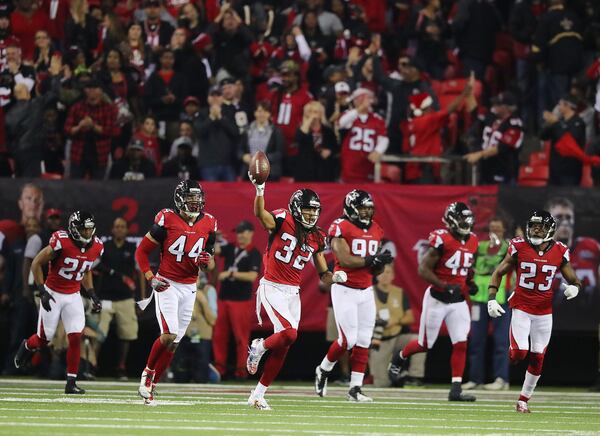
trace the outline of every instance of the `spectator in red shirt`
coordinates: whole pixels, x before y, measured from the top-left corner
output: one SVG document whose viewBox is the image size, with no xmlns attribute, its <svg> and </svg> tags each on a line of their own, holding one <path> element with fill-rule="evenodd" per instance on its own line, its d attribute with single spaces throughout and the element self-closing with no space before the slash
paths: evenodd
<svg viewBox="0 0 600 436">
<path fill-rule="evenodd" d="M 155 166 L 157 175 L 160 173 L 162 158 L 164 147 L 158 135 L 157 123 L 154 117 L 150 115 L 145 116 L 139 129 L 134 135 L 134 138 L 143 141 L 144 145 L 145 156 L 153 162 Z"/>
<path fill-rule="evenodd" d="M 448 124 L 449 115 L 457 110 L 466 98 L 468 98 L 468 112 L 472 111 L 477 105 L 472 93 L 474 81 L 473 74 L 460 95 L 455 98 L 444 110 L 435 111 L 433 107 L 433 98 L 427 93 L 414 94 L 409 97 L 411 113 L 407 123 L 408 137 L 404 147 L 404 151 L 414 156 L 440 156 L 443 151 L 442 137 L 440 133 Z M 432 184 L 440 182 L 440 163 L 434 163 L 430 164 L 408 163 L 405 167 L 405 182 L 412 183 Z"/>
<path fill-rule="evenodd" d="M 303 116 L 303 107 L 313 99 L 305 87 L 300 85 L 299 69 L 297 63 L 291 60 L 286 60 L 281 65 L 279 69 L 282 83 L 281 88 L 272 94 L 271 103 L 274 115 L 274 124 L 281 129 L 284 136 L 285 142 L 284 175 L 292 177 L 295 172 L 295 158 L 298 154 L 298 149 L 295 140 L 296 128 L 301 124 Z"/>
<path fill-rule="evenodd" d="M 373 91 L 365 88 L 358 88 L 352 94 L 349 99 L 355 107 L 343 113 L 338 122 L 342 139 L 341 158 L 341 178 L 344 183 L 361 183 L 373 181 L 374 163 L 378 162 L 386 151 L 389 144 L 384 120 L 371 109 L 375 101 Z"/>
<path fill-rule="evenodd" d="M 18 0 L 16 3 L 16 9 L 11 15 L 12 34 L 20 40 L 24 60 L 31 60 L 33 57 L 35 37 L 36 30 L 48 30 L 49 26 L 47 14 L 42 9 L 34 8 L 33 0 Z"/>
<path fill-rule="evenodd" d="M 48 32 L 54 43 L 61 46 L 64 41 L 65 35 L 65 27 L 67 18 L 69 15 L 69 0 L 42 0 L 42 4 L 41 8 L 48 18 Z"/>
<path fill-rule="evenodd" d="M 65 132 L 71 139 L 71 178 L 83 178 L 87 175 L 95 179 L 102 179 L 105 175 L 108 157 L 111 149 L 111 139 L 114 135 L 117 112 L 115 105 L 103 100 L 102 90 L 99 83 L 95 79 L 85 83 L 85 99 L 74 104 L 69 110 L 65 124 Z"/>
</svg>

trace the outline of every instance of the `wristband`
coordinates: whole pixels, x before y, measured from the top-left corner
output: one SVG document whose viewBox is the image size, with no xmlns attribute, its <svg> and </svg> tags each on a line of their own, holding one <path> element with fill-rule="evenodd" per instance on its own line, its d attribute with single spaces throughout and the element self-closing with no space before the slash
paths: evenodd
<svg viewBox="0 0 600 436">
<path fill-rule="evenodd" d="M 261 197 L 264 196 L 265 188 L 266 183 L 260 184 L 255 185 L 256 189 L 256 195 L 257 197 Z"/>
<path fill-rule="evenodd" d="M 319 277 L 322 278 L 324 278 L 322 277 L 331 271 L 327 270 L 326 271 L 319 273 Z"/>
<path fill-rule="evenodd" d="M 499 289 L 498 287 L 493 285 L 489 285 L 488 288 L 488 289 L 492 289 L 492 288 L 497 290 Z"/>
</svg>

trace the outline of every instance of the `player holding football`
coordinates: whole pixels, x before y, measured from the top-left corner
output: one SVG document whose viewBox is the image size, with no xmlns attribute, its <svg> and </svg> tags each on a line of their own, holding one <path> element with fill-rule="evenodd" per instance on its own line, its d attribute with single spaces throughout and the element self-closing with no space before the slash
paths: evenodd
<svg viewBox="0 0 600 436">
<path fill-rule="evenodd" d="M 259 184 L 249 172 L 250 179 L 257 189 L 254 204 L 254 213 L 262 225 L 269 233 L 269 242 L 264 257 L 264 274 L 260 281 L 257 293 L 257 318 L 261 324 L 260 309 L 264 308 L 274 327 L 274 334 L 264 339 L 254 339 L 251 344 L 247 361 L 247 369 L 250 374 L 255 374 L 262 356 L 268 350 L 272 350 L 265 364 L 263 373 L 257 385 L 248 398 L 248 405 L 264 411 L 271 409 L 264 397 L 265 392 L 280 371 L 289 348 L 296 340 L 301 308 L 299 293 L 301 277 L 301 273 L 307 263 L 314 257 L 314 263 L 322 281 L 327 284 L 344 282 L 347 276 L 341 271 L 333 274 L 329 271 L 323 252 L 325 241 L 323 232 L 316 226 L 321 210 L 321 204 L 318 195 L 310 189 L 302 189 L 293 193 L 290 199 L 288 209 L 278 209 L 271 212 L 266 210 L 264 204 L 265 183 Z"/>
<path fill-rule="evenodd" d="M 362 393 L 361 389 L 368 358 L 368 353 L 376 318 L 376 309 L 372 286 L 374 274 L 379 274 L 385 265 L 392 262 L 393 258 L 389 252 L 379 253 L 383 230 L 373 219 L 374 211 L 374 203 L 370 193 L 355 188 L 345 196 L 343 207 L 343 217 L 334 221 L 330 227 L 328 235 L 336 261 L 334 272 L 344 272 L 347 276 L 347 280 L 344 284 L 334 283 L 331 288 L 331 298 L 339 335 L 338 339 L 332 343 L 327 354 L 315 371 L 315 389 L 318 396 L 325 396 L 327 391 L 327 380 L 337 361 L 346 350 L 352 350 L 350 359 L 351 371 L 350 389 L 347 395 L 348 401 L 369 402 L 373 400 Z"/>
<path fill-rule="evenodd" d="M 179 182 L 174 192 L 175 210 L 163 209 L 156 215 L 153 226 L 142 240 L 136 252 L 135 257 L 141 270 L 154 291 L 150 298 L 146 300 L 140 306 L 143 310 L 153 296 L 155 301 L 156 314 L 161 334 L 155 341 L 150 352 L 145 369 L 143 370 L 138 393 L 144 400 L 144 404 L 154 406 L 155 387 L 163 372 L 169 367 L 177 347 L 184 335 L 191 320 L 195 300 L 196 284 L 199 268 L 206 269 L 213 264 L 214 243 L 216 238 L 217 222 L 213 216 L 204 212 L 205 194 L 199 183 L 191 180 Z M 160 264 L 156 275 L 151 271 L 148 256 L 156 247 L 160 247 Z"/>
<path fill-rule="evenodd" d="M 525 238 L 519 237 L 512 239 L 506 256 L 492 275 L 489 286 L 488 314 L 492 317 L 499 317 L 505 312 L 495 298 L 502 277 L 515 267 L 517 275 L 515 291 L 508 300 L 512 310 L 509 359 L 514 363 L 525 359 L 529 352 L 529 362 L 520 396 L 516 405 L 516 411 L 522 413 L 530 413 L 528 403 L 540 377 L 545 353 L 552 332 L 552 304 L 553 298 L 552 283 L 558 270 L 569 284 L 563 291 L 567 301 L 577 296 L 582 286 L 571 265 L 569 250 L 565 244 L 553 240 L 557 226 L 556 220 L 548 211 L 533 211 L 526 225 Z"/>
<path fill-rule="evenodd" d="M 423 300 L 418 339 L 412 341 L 399 353 L 394 356 L 389 366 L 389 376 L 393 384 L 402 383 L 407 359 L 413 354 L 426 351 L 432 348 L 437 339 L 442 322 L 445 321 L 452 344 L 451 366 L 452 384 L 448 397 L 449 401 L 475 401 L 476 398 L 472 395 L 462 393 L 461 383 L 466 361 L 467 339 L 470 328 L 470 314 L 465 295 L 473 285 L 467 278 L 470 274 L 478 246 L 478 237 L 471 231 L 474 224 L 474 215 L 467 205 L 461 202 L 454 202 L 447 207 L 442 220 L 448 228 L 432 232 L 429 237 L 429 247 L 419 266 L 419 275 L 431 285 L 426 289 Z"/>
<path fill-rule="evenodd" d="M 88 298 L 92 300 L 92 310 L 96 313 L 101 311 L 101 302 L 94 292 L 91 269 L 94 264 L 102 255 L 104 248 L 103 244 L 95 235 L 96 227 L 94 217 L 90 212 L 76 211 L 69 216 L 68 231 L 59 230 L 53 233 L 47 246 L 37 254 L 32 262 L 31 269 L 39 294 L 41 307 L 39 312 L 37 332 L 22 343 L 14 358 L 14 364 L 18 368 L 24 365 L 30 358 L 34 352 L 46 346 L 54 336 L 59 320 L 62 320 L 68 339 L 67 358 L 67 379 L 65 394 L 84 394 L 85 390 L 78 387 L 76 383 L 80 360 L 81 334 L 85 326 L 85 316 L 84 307 L 80 294 L 80 289 L 82 284 Z M 50 265 L 45 283 L 43 270 L 44 265 Z"/>
</svg>

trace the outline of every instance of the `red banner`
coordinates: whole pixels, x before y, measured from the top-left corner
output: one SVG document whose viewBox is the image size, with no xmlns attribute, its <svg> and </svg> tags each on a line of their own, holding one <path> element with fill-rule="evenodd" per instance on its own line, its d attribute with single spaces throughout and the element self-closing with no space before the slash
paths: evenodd
<svg viewBox="0 0 600 436">
<path fill-rule="evenodd" d="M 497 187 L 409 186 L 372 184 L 361 186 L 352 186 L 337 184 L 281 184 L 269 183 L 267 187 L 265 197 L 266 209 L 272 210 L 286 206 L 291 195 L 299 187 L 307 187 L 315 190 L 321 198 L 322 210 L 318 225 L 326 230 L 331 222 L 342 214 L 342 201 L 348 191 L 357 187 L 367 190 L 373 195 L 376 206 L 375 218 L 383 227 L 386 238 L 395 243 L 398 253 L 395 263 L 396 283 L 407 292 L 417 320 L 420 313 L 421 301 L 426 285 L 417 275 L 418 259 L 425 251 L 429 231 L 443 227 L 441 218 L 446 206 L 453 201 L 464 201 L 473 209 L 476 217 L 476 229 L 486 230 L 488 221 L 496 212 Z M 204 187 L 207 193 L 207 210 L 218 218 L 219 226 L 231 242 L 235 237 L 233 229 L 240 219 L 249 219 L 259 226 L 252 213 L 254 190 L 249 183 L 232 184 L 206 183 Z M 326 322 L 326 309 L 329 302 L 329 295 L 319 292 L 317 275 L 313 265 L 309 264 L 305 269 L 301 289 L 302 313 L 300 328 L 304 330 L 323 330 Z M 257 228 L 254 241 L 259 250 L 267 244 L 267 233 Z M 270 328 L 267 315 L 263 313 L 263 328 Z"/>
</svg>

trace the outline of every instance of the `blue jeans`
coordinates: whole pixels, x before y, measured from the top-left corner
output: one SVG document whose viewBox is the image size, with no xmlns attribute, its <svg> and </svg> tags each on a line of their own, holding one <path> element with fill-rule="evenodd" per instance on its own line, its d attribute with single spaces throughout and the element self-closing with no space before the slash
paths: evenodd
<svg viewBox="0 0 600 436">
<path fill-rule="evenodd" d="M 233 167 L 229 165 L 215 165 L 217 166 L 203 167 L 200 168 L 200 175 L 202 180 L 209 181 L 235 181 L 236 177 Z"/>
<path fill-rule="evenodd" d="M 507 304 L 503 304 L 502 306 L 506 313 L 500 317 L 494 319 L 489 317 L 487 310 L 487 304 L 474 302 L 471 311 L 471 327 L 469 345 L 469 380 L 478 384 L 483 384 L 485 380 L 486 343 L 488 335 L 488 326 L 491 319 L 493 330 L 494 345 L 493 358 L 493 378 L 495 379 L 499 377 L 508 382 L 509 378 L 509 332 L 511 313 Z"/>
</svg>

